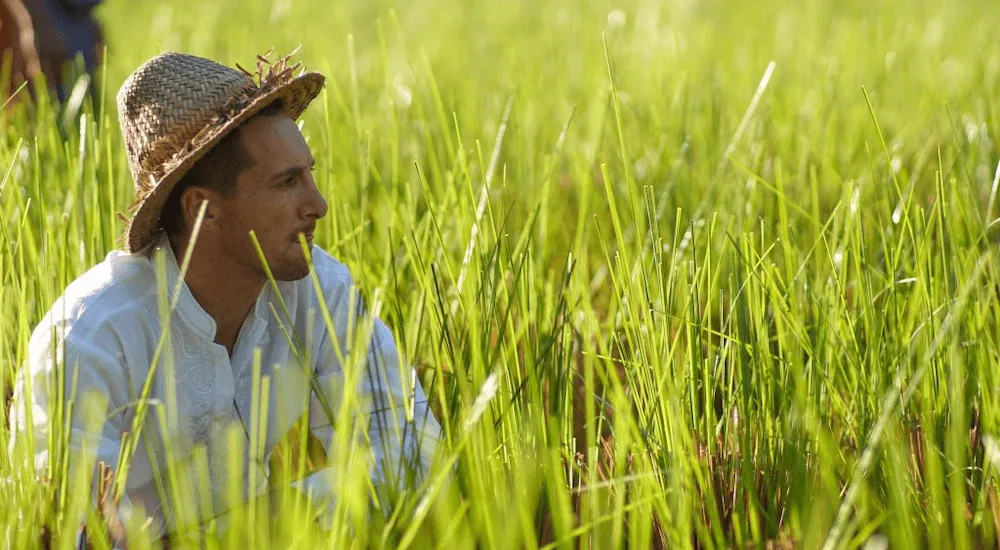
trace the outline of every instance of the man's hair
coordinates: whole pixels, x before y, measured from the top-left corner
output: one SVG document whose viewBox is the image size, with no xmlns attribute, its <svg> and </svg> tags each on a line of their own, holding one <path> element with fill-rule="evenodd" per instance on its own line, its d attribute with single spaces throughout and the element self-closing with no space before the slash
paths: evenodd
<svg viewBox="0 0 1000 550">
<path fill-rule="evenodd" d="M 213 190 L 226 198 L 236 191 L 237 179 L 240 173 L 249 166 L 251 161 L 241 139 L 241 127 L 257 117 L 281 114 L 283 107 L 279 99 L 266 107 L 233 130 L 215 145 L 205 156 L 198 160 L 178 182 L 170 194 L 160 214 L 160 224 L 168 235 L 177 235 L 186 229 L 181 197 L 188 188 L 195 186 Z"/>
</svg>

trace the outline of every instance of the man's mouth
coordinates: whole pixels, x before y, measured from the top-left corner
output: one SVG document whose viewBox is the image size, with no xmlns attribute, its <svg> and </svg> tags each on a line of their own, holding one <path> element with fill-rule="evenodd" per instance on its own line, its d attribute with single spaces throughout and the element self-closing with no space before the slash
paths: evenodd
<svg viewBox="0 0 1000 550">
<path fill-rule="evenodd" d="M 308 229 L 306 230 L 301 230 L 296 232 L 293 237 L 293 241 L 296 243 L 299 243 L 299 236 L 302 235 L 304 236 L 307 243 L 311 245 L 313 241 L 314 234 L 312 229 Z"/>
</svg>

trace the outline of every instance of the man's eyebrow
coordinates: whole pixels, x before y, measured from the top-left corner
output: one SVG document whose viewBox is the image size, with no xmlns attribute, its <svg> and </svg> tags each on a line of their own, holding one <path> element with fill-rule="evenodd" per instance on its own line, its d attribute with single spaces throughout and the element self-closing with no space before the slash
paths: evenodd
<svg viewBox="0 0 1000 550">
<path fill-rule="evenodd" d="M 272 175 L 270 179 L 275 181 L 281 179 L 293 176 L 296 176 L 306 171 L 307 169 L 301 166 L 291 166 Z M 314 167 L 316 163 L 315 159 L 310 159 L 310 163 L 309 167 L 310 169 Z"/>
<path fill-rule="evenodd" d="M 272 175 L 270 179 L 275 180 L 281 180 L 290 177 L 298 175 L 305 171 L 301 166 L 292 166 L 278 172 Z"/>
</svg>

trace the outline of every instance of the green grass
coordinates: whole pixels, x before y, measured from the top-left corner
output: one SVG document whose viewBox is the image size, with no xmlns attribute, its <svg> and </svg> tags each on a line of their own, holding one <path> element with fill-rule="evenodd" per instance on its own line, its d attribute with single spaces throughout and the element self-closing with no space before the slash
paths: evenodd
<svg viewBox="0 0 1000 550">
<path fill-rule="evenodd" d="M 298 59 L 329 76 L 327 89 L 302 120 L 331 209 L 317 231 L 317 242 L 345 262 L 395 334 L 404 356 L 421 370 L 447 435 L 431 482 L 390 500 L 386 517 L 366 509 L 364 480 L 344 486 L 333 531 L 311 530 L 304 505 L 249 506 L 218 544 L 225 547 L 317 546 L 325 541 L 361 547 L 756 547 L 851 548 L 883 536 L 891 548 L 971 548 L 999 544 L 1000 392 L 1000 266 L 996 248 L 1000 59 L 994 52 L 999 8 L 994 2 L 750 2 L 722 1 L 535 2 L 377 1 L 346 5 L 304 0 L 184 2 L 108 2 L 99 13 L 109 31 L 109 57 L 100 111 L 85 105 L 63 138 L 58 129 L 63 112 L 17 110 L 0 124 L 0 386 L 8 388 L 23 360 L 30 331 L 66 285 L 114 247 L 132 191 L 114 110 L 114 92 L 132 68 L 163 49 L 177 49 L 249 66 L 257 53 L 303 47 Z M 0 453 L 0 541 L 17 548 L 38 544 L 43 527 L 62 542 L 74 540 L 73 510 L 86 505 L 85 477 L 38 481 L 26 452 Z M 172 482 L 182 492 L 184 472 Z"/>
</svg>

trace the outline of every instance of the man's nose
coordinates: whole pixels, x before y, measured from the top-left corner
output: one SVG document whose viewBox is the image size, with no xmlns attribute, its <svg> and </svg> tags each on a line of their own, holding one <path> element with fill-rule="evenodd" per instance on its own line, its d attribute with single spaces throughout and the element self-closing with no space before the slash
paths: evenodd
<svg viewBox="0 0 1000 550">
<path fill-rule="evenodd" d="M 309 187 L 310 191 L 306 206 L 306 216 L 313 219 L 321 219 L 327 214 L 328 208 L 328 203 L 319 189 L 314 178 L 310 176 Z"/>
</svg>

